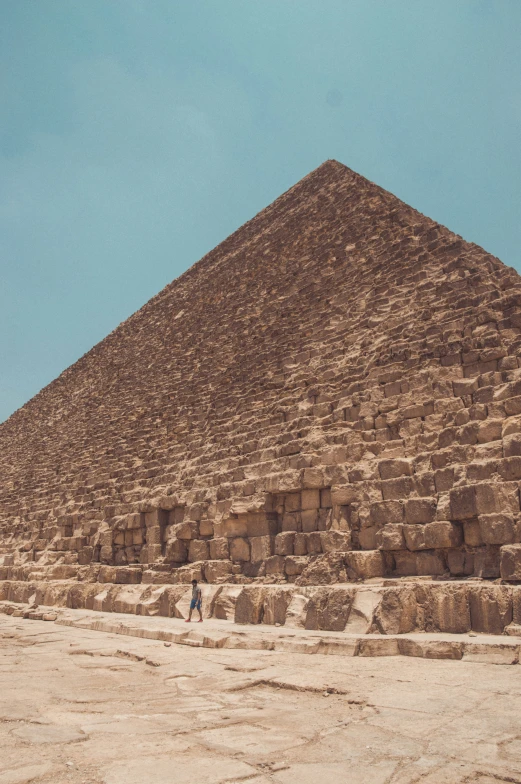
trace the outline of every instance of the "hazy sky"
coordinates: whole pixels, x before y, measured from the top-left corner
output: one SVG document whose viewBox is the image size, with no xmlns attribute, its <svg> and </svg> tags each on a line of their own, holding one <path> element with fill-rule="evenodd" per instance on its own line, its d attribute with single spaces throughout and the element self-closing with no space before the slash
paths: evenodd
<svg viewBox="0 0 521 784">
<path fill-rule="evenodd" d="M 0 422 L 200 257 L 326 158 L 336 158 L 521 271 L 521 0 L 160 0 L 0 0 L 0 235 L 1 239 L 0 344 Z"/>
</svg>

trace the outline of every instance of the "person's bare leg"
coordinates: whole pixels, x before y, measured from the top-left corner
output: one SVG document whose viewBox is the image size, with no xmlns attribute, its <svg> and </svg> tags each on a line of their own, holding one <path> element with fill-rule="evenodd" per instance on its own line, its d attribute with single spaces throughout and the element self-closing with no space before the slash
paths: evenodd
<svg viewBox="0 0 521 784">
<path fill-rule="evenodd" d="M 188 617 L 185 621 L 186 622 L 191 622 L 192 613 L 192 609 L 190 608 L 189 612 L 189 616 Z"/>
<path fill-rule="evenodd" d="M 199 615 L 200 617 L 198 622 L 203 622 L 202 610 L 199 606 L 198 609 Z"/>
</svg>

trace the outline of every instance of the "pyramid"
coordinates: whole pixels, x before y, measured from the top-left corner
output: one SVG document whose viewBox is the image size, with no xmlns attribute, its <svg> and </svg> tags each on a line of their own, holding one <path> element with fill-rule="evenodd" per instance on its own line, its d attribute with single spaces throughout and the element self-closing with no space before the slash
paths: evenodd
<svg viewBox="0 0 521 784">
<path fill-rule="evenodd" d="M 478 246 L 467 242 L 336 161 L 325 162 L 174 281 L 0 426 L 0 574 L 6 598 L 18 590 L 32 597 L 36 586 L 119 585 L 183 587 L 194 578 L 237 595 L 240 586 L 291 586 L 302 594 L 316 586 L 431 582 L 475 586 L 480 581 L 521 581 L 521 522 L 519 496 L 521 473 L 521 277 Z"/>
</svg>

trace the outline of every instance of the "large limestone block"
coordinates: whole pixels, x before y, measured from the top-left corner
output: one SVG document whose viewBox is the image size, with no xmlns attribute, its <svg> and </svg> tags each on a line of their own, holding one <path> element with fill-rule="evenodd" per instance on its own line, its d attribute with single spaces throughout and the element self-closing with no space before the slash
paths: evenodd
<svg viewBox="0 0 521 784">
<path fill-rule="evenodd" d="M 332 530 L 330 531 L 322 532 L 315 538 L 319 539 L 322 552 L 326 553 L 337 552 L 348 552 L 351 548 L 351 534 L 347 532 Z M 312 543 L 314 539 L 313 534 L 310 534 L 310 540 Z M 312 551 L 310 548 L 309 550 L 310 554 Z"/>
<path fill-rule="evenodd" d="M 317 510 L 320 506 L 320 491 L 317 489 L 304 489 L 301 493 L 301 511 L 310 510 Z"/>
<path fill-rule="evenodd" d="M 383 588 L 381 600 L 374 611 L 374 622 L 371 631 L 383 634 L 400 634 L 414 631 L 417 627 L 418 606 L 414 589 L 406 586 Z"/>
<path fill-rule="evenodd" d="M 430 523 L 435 519 L 437 503 L 435 498 L 416 498 L 412 499 L 408 499 L 405 503 L 405 519 L 408 524 L 426 524 Z"/>
<path fill-rule="evenodd" d="M 286 619 L 287 609 L 291 601 L 293 590 L 289 587 L 283 586 L 275 588 L 267 587 L 264 593 L 263 618 L 262 623 L 272 625 L 279 624 L 284 626 Z"/>
<path fill-rule="evenodd" d="M 77 583 L 70 586 L 67 598 L 67 606 L 73 609 L 93 609 L 93 605 L 94 597 L 100 592 L 100 587 L 98 584 L 86 583 Z"/>
<path fill-rule="evenodd" d="M 312 509 L 310 510 L 303 510 L 300 515 L 301 521 L 301 527 L 303 532 L 310 532 L 318 530 L 318 521 L 319 517 L 318 513 L 318 509 Z"/>
<path fill-rule="evenodd" d="M 405 549 L 404 528 L 403 524 L 389 524 L 380 529 L 376 534 L 376 545 L 379 550 L 388 551 L 396 551 Z"/>
<path fill-rule="evenodd" d="M 285 556 L 285 569 L 286 575 L 290 578 L 300 575 L 309 564 L 310 560 L 308 556 Z"/>
<path fill-rule="evenodd" d="M 384 553 L 376 551 L 352 551 L 345 554 L 345 562 L 349 580 L 361 580 L 382 577 L 386 574 L 386 563 Z"/>
<path fill-rule="evenodd" d="M 492 634 L 502 634 L 505 627 L 512 623 L 513 613 L 513 604 L 512 589 L 506 586 L 481 584 L 473 587 L 470 592 L 470 608 L 471 626 L 474 631 Z"/>
<path fill-rule="evenodd" d="M 456 634 L 467 633 L 471 628 L 469 593 L 473 590 L 467 586 L 435 585 L 421 586 L 417 591 L 417 598 L 423 605 L 427 618 L 426 631 L 437 631 Z M 425 599 L 421 602 L 422 593 Z"/>
<path fill-rule="evenodd" d="M 513 456 L 498 461 L 498 472 L 503 480 L 508 481 L 512 481 L 521 479 L 521 456 Z"/>
<path fill-rule="evenodd" d="M 447 567 L 443 555 L 440 551 L 430 550 L 416 552 L 416 575 L 439 576 L 445 574 L 447 571 Z"/>
<path fill-rule="evenodd" d="M 347 581 L 347 571 L 344 559 L 344 554 L 339 552 L 334 552 L 321 555 L 311 560 L 309 564 L 295 580 L 295 584 L 305 586 L 320 585 L 329 584 Z M 286 562 L 286 571 L 287 571 L 289 557 Z"/>
<path fill-rule="evenodd" d="M 462 543 L 463 535 L 461 526 L 448 521 L 436 521 L 423 526 L 424 534 L 425 549 L 442 549 L 459 547 Z"/>
<path fill-rule="evenodd" d="M 305 628 L 308 607 L 310 599 L 308 595 L 298 591 L 294 591 L 291 595 L 291 599 L 286 609 L 285 626 L 291 628 Z"/>
<path fill-rule="evenodd" d="M 188 548 L 185 540 L 179 539 L 173 539 L 168 542 L 165 547 L 165 561 L 168 563 L 185 563 L 188 558 Z"/>
<path fill-rule="evenodd" d="M 150 585 L 145 588 L 137 605 L 136 614 L 144 616 L 156 616 L 160 615 L 161 608 L 163 600 L 163 595 L 167 589 L 166 586 L 158 586 Z"/>
<path fill-rule="evenodd" d="M 274 516 L 263 513 L 252 514 L 254 513 L 246 515 L 246 526 L 247 536 L 249 537 L 274 536 L 277 532 L 277 521 Z"/>
<path fill-rule="evenodd" d="M 521 581 L 521 544 L 513 544 L 500 547 L 500 567 L 501 579 L 509 581 Z"/>
<path fill-rule="evenodd" d="M 450 489 L 450 507 L 452 520 L 465 520 L 484 514 L 489 514 L 498 512 L 519 511 L 519 493 L 515 482 L 501 485 L 483 482 L 473 485 L 469 485 Z"/>
<path fill-rule="evenodd" d="M 357 588 L 350 610 L 349 616 L 344 631 L 351 634 L 368 634 L 374 622 L 374 612 L 381 600 L 382 589 L 377 589 L 365 587 Z"/>
<path fill-rule="evenodd" d="M 294 544 L 295 534 L 292 532 L 284 532 L 277 535 L 276 534 L 274 547 L 276 555 L 286 556 L 287 555 L 293 555 L 294 551 Z"/>
<path fill-rule="evenodd" d="M 516 535 L 516 527 L 514 518 L 510 515 L 494 513 L 495 514 L 480 515 L 478 519 L 481 539 L 484 544 L 504 545 L 514 543 Z"/>
<path fill-rule="evenodd" d="M 264 610 L 265 587 L 261 586 L 245 586 L 242 590 L 236 600 L 234 617 L 235 623 L 252 624 L 257 624 L 262 623 Z"/>
<path fill-rule="evenodd" d="M 204 567 L 204 574 L 205 580 L 209 583 L 219 584 L 228 581 L 232 573 L 232 563 L 228 560 L 210 560 L 205 562 Z"/>
<path fill-rule="evenodd" d="M 232 561 L 243 562 L 250 561 L 250 544 L 247 539 L 240 537 L 231 539 L 230 544 L 230 557 Z"/>
<path fill-rule="evenodd" d="M 233 621 L 235 617 L 235 608 L 237 599 L 243 590 L 243 586 L 236 586 L 224 585 L 219 593 L 215 597 L 213 608 L 213 617 L 223 620 Z"/>
<path fill-rule="evenodd" d="M 379 460 L 378 466 L 381 479 L 394 479 L 403 476 L 411 476 L 413 473 L 413 468 L 412 464 L 409 460 L 397 458 Z"/>
<path fill-rule="evenodd" d="M 188 554 L 188 560 L 191 562 L 205 561 L 209 559 L 209 546 L 207 541 L 194 539 L 190 541 L 189 545 Z"/>
<path fill-rule="evenodd" d="M 343 631 L 348 620 L 356 589 L 352 588 L 338 588 L 332 589 L 318 588 L 311 594 L 306 617 L 305 628 L 330 631 Z"/>
<path fill-rule="evenodd" d="M 274 546 L 274 536 L 266 536 L 250 537 L 251 555 L 251 562 L 259 562 L 268 558 L 273 554 Z"/>
<path fill-rule="evenodd" d="M 137 614 L 137 607 L 140 602 L 145 589 L 141 585 L 137 586 L 133 585 L 128 585 L 118 590 L 113 599 L 112 611 L 122 613 Z"/>
<path fill-rule="evenodd" d="M 209 540 L 209 550 L 211 560 L 229 559 L 230 555 L 229 540 L 225 537 L 220 537 Z"/>
<path fill-rule="evenodd" d="M 399 523 L 403 522 L 404 516 L 404 508 L 402 503 L 398 501 L 384 501 L 380 502 L 372 503 L 370 507 L 370 518 L 373 524 L 380 526 L 386 525 L 392 523 Z"/>
<path fill-rule="evenodd" d="M 285 557 L 278 555 L 273 555 L 266 559 L 265 563 L 265 567 L 266 575 L 269 578 L 284 577 L 285 573 Z"/>
</svg>

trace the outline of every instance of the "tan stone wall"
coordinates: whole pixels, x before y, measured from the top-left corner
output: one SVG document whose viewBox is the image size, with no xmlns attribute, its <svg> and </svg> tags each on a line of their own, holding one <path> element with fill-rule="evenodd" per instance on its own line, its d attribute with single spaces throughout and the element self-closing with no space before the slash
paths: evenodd
<svg viewBox="0 0 521 784">
<path fill-rule="evenodd" d="M 387 575 L 421 575 L 521 579 L 519 483 L 521 474 L 521 279 L 514 271 L 339 164 L 329 161 L 248 223 L 146 305 L 0 427 L 0 558 L 5 568 L 46 575 L 59 566 L 81 579 L 82 571 L 103 566 L 128 570 L 130 580 L 184 581 L 189 574 L 214 582 L 262 580 L 313 583 Z"/>
</svg>

